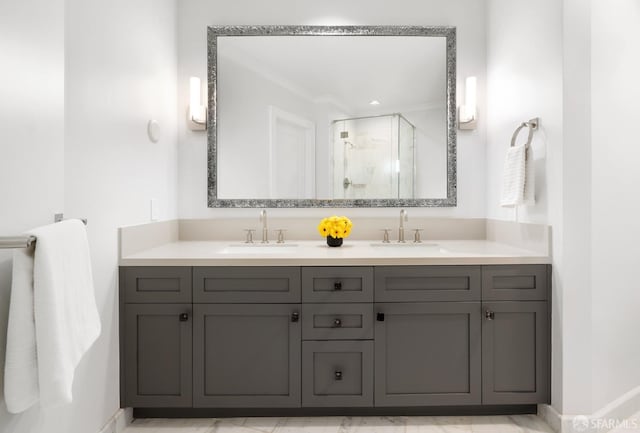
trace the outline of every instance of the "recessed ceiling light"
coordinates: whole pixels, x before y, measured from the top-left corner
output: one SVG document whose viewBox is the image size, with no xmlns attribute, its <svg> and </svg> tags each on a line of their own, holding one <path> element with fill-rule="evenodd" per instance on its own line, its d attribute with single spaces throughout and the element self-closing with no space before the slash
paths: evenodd
<svg viewBox="0 0 640 433">
<path fill-rule="evenodd" d="M 380 105 L 380 101 L 376 100 L 373 100 L 368 103 L 371 105 Z"/>
</svg>

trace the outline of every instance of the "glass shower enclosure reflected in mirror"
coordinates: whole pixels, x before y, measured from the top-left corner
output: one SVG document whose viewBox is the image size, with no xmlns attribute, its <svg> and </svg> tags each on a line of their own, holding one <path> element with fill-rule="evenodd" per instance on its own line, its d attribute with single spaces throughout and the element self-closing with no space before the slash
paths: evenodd
<svg viewBox="0 0 640 433">
<path fill-rule="evenodd" d="M 385 115 L 336 120 L 332 122 L 333 144 L 333 170 L 334 198 L 345 199 L 415 199 L 415 126 L 399 113 Z"/>
</svg>

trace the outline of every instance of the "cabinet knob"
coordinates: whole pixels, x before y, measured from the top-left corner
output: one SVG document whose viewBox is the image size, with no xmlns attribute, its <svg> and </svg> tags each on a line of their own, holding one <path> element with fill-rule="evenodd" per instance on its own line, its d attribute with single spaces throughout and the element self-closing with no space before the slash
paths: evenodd
<svg viewBox="0 0 640 433">
<path fill-rule="evenodd" d="M 188 321 L 189 317 L 188 313 L 183 313 L 179 315 L 179 319 L 181 322 L 185 322 Z"/>
<path fill-rule="evenodd" d="M 485 313 L 485 318 L 488 320 L 494 320 L 495 316 L 495 313 L 492 311 L 486 310 Z"/>
<path fill-rule="evenodd" d="M 342 282 L 335 282 L 334 285 L 334 291 L 341 291 L 342 289 Z"/>
<path fill-rule="evenodd" d="M 337 318 L 333 320 L 333 323 L 334 327 L 338 328 L 342 327 L 342 324 L 341 319 Z"/>
<path fill-rule="evenodd" d="M 299 320 L 300 315 L 299 312 L 293 312 L 291 316 L 291 322 L 298 322 Z"/>
<path fill-rule="evenodd" d="M 336 381 L 338 381 L 342 380 L 343 375 L 342 372 L 343 371 L 337 370 L 334 373 L 334 377 Z"/>
<path fill-rule="evenodd" d="M 385 320 L 385 314 L 383 313 L 377 313 L 376 318 L 376 320 L 381 322 Z"/>
</svg>

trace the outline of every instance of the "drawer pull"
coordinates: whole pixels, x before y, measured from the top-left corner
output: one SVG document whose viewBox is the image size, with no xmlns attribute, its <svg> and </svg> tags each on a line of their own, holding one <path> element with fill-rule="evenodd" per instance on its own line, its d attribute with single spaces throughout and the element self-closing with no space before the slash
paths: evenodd
<svg viewBox="0 0 640 433">
<path fill-rule="evenodd" d="M 188 321 L 189 316 L 188 313 L 183 313 L 179 315 L 179 320 L 182 322 L 184 322 Z"/>
<path fill-rule="evenodd" d="M 334 379 L 337 381 L 341 381 L 343 376 L 342 371 L 338 370 L 337 369 L 334 373 Z"/>
<path fill-rule="evenodd" d="M 487 310 L 485 313 L 485 318 L 488 320 L 494 320 L 495 318 L 495 313 L 492 311 Z"/>
<path fill-rule="evenodd" d="M 333 320 L 333 323 L 334 327 L 338 328 L 342 327 L 342 323 L 341 319 L 337 318 Z"/>
<path fill-rule="evenodd" d="M 376 320 L 381 322 L 385 320 L 385 314 L 383 313 L 377 313 L 376 318 Z"/>
<path fill-rule="evenodd" d="M 334 285 L 334 291 L 341 291 L 342 289 L 342 282 L 335 282 Z"/>
<path fill-rule="evenodd" d="M 293 312 L 291 316 L 291 322 L 298 322 L 300 317 L 300 316 L 299 312 L 295 311 L 297 312 Z"/>
</svg>

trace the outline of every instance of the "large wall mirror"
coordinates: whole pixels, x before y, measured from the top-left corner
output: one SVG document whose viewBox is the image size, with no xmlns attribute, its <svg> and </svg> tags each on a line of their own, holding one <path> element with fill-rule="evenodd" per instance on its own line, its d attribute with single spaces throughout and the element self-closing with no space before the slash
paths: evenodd
<svg viewBox="0 0 640 433">
<path fill-rule="evenodd" d="M 208 169 L 209 207 L 329 207 L 456 206 L 456 35 L 454 27 L 353 26 L 213 26 L 208 29 L 208 78 L 209 100 L 208 135 L 209 154 Z"/>
</svg>

